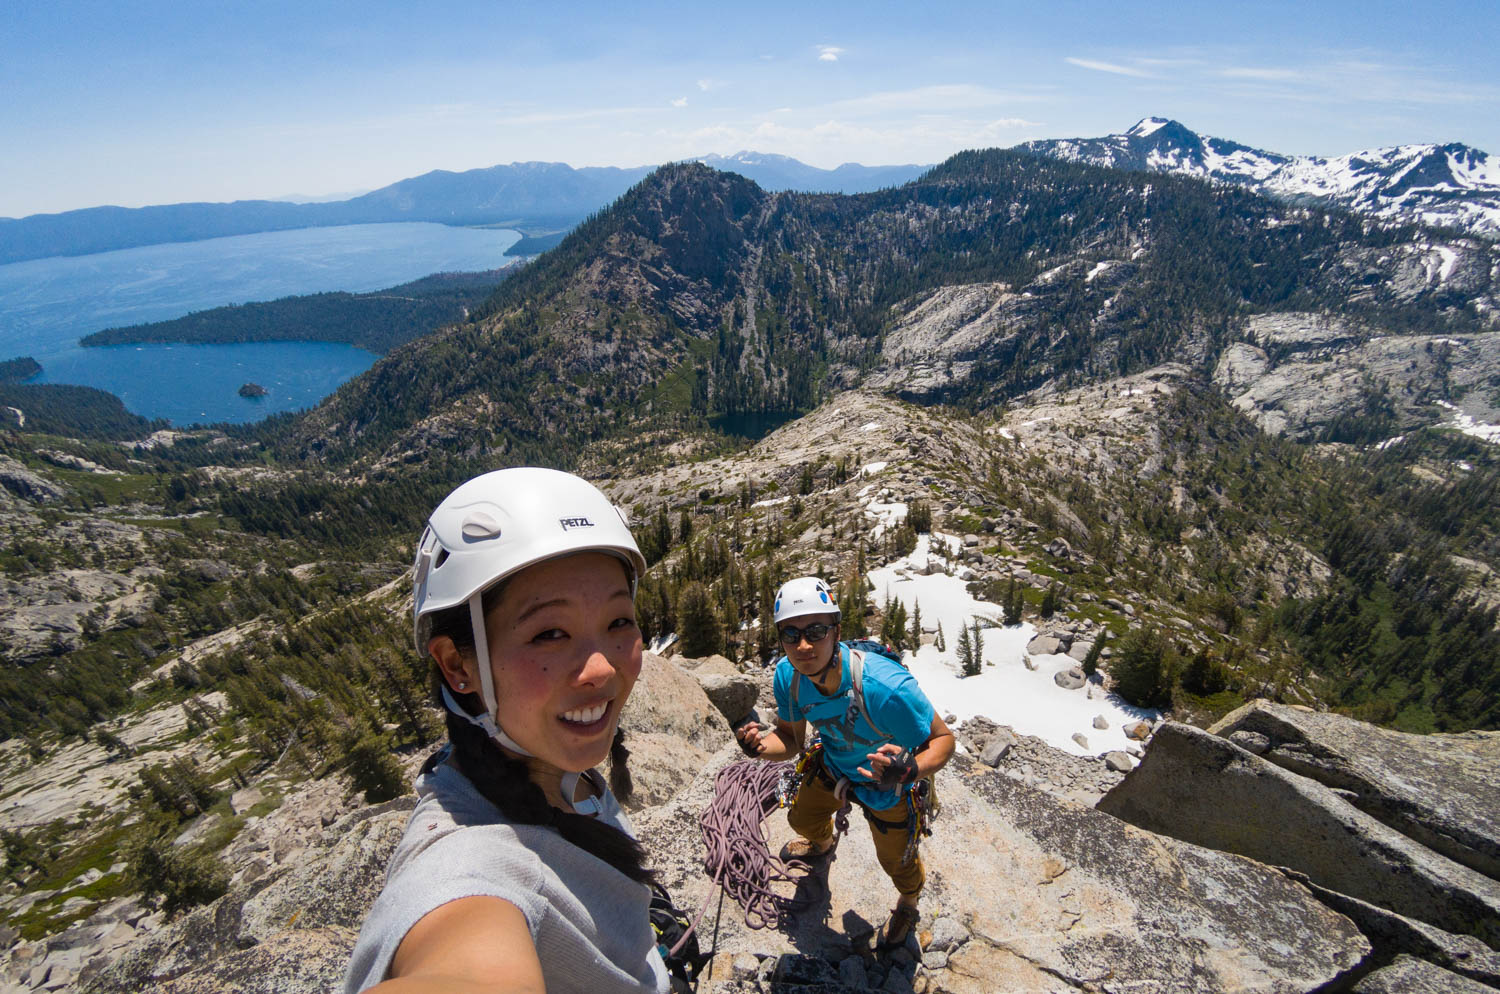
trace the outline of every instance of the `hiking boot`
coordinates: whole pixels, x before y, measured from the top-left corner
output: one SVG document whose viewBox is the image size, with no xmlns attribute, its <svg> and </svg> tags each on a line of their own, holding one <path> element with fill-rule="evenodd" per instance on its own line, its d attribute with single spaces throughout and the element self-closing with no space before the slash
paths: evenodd
<svg viewBox="0 0 1500 994">
<path fill-rule="evenodd" d="M 822 846 L 804 838 L 793 839 L 781 848 L 780 858 L 783 862 L 794 861 L 799 861 L 807 863 L 819 861 L 828 855 L 834 848 L 833 842 L 829 841 Z"/>
<path fill-rule="evenodd" d="M 920 921 L 920 913 L 917 907 L 902 905 L 897 905 L 886 922 L 876 933 L 876 949 L 889 949 L 903 945 L 913 929 Z"/>
</svg>

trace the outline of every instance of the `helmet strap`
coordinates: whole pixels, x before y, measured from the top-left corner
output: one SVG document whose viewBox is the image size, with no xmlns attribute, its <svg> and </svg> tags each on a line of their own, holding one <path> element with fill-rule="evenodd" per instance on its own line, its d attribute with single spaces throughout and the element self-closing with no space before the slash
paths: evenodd
<svg viewBox="0 0 1500 994">
<path fill-rule="evenodd" d="M 446 688 L 443 688 L 443 697 L 449 709 L 481 728 L 499 745 L 522 756 L 529 757 L 534 755 L 518 743 L 501 728 L 498 722 L 498 706 L 490 664 L 483 614 L 483 593 L 475 593 L 468 601 L 476 651 L 476 667 L 479 671 L 481 696 L 485 710 L 481 718 L 470 715 L 453 701 Z"/>
</svg>

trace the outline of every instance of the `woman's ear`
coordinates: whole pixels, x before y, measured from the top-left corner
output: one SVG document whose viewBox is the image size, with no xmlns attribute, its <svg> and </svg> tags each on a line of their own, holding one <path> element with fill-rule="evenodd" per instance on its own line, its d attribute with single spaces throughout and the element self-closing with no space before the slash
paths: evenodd
<svg viewBox="0 0 1500 994">
<path fill-rule="evenodd" d="M 477 673 L 472 660 L 458 649 L 451 637 L 444 635 L 433 637 L 428 644 L 428 652 L 435 661 L 442 678 L 452 691 L 459 693 L 472 693 L 478 690 Z"/>
</svg>

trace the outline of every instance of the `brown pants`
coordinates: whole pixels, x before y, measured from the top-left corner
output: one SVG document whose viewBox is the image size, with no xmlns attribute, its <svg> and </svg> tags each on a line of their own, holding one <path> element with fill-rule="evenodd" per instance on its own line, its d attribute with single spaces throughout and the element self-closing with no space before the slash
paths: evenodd
<svg viewBox="0 0 1500 994">
<path fill-rule="evenodd" d="M 920 893 L 925 883 L 925 872 L 919 852 L 910 863 L 903 863 L 910 836 L 907 804 L 904 800 L 892 807 L 881 811 L 865 812 L 867 821 L 878 819 L 882 825 L 871 824 L 872 839 L 880 865 L 892 880 L 901 895 L 910 897 Z M 831 839 L 834 833 L 833 816 L 842 805 L 825 779 L 827 774 L 820 769 L 806 776 L 788 813 L 788 822 L 793 831 L 812 842 L 820 844 Z"/>
</svg>

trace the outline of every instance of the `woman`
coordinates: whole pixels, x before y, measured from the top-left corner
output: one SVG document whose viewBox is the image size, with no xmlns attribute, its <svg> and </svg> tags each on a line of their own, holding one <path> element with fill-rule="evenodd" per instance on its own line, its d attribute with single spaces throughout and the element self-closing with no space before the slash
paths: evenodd
<svg viewBox="0 0 1500 994">
<path fill-rule="evenodd" d="M 387 880 L 354 949 L 343 987 L 350 994 L 375 986 L 382 994 L 428 991 L 666 992 L 670 984 L 648 916 L 650 874 L 614 794 L 593 769 L 612 753 L 615 791 L 629 793 L 618 721 L 642 665 L 642 636 L 634 618 L 634 589 L 646 565 L 620 513 L 596 488 L 576 477 L 549 469 L 519 468 L 488 473 L 462 484 L 434 510 L 416 552 L 413 611 L 417 651 L 432 660 L 451 743 L 429 761 L 417 783 L 419 801 L 388 869 Z"/>
</svg>

